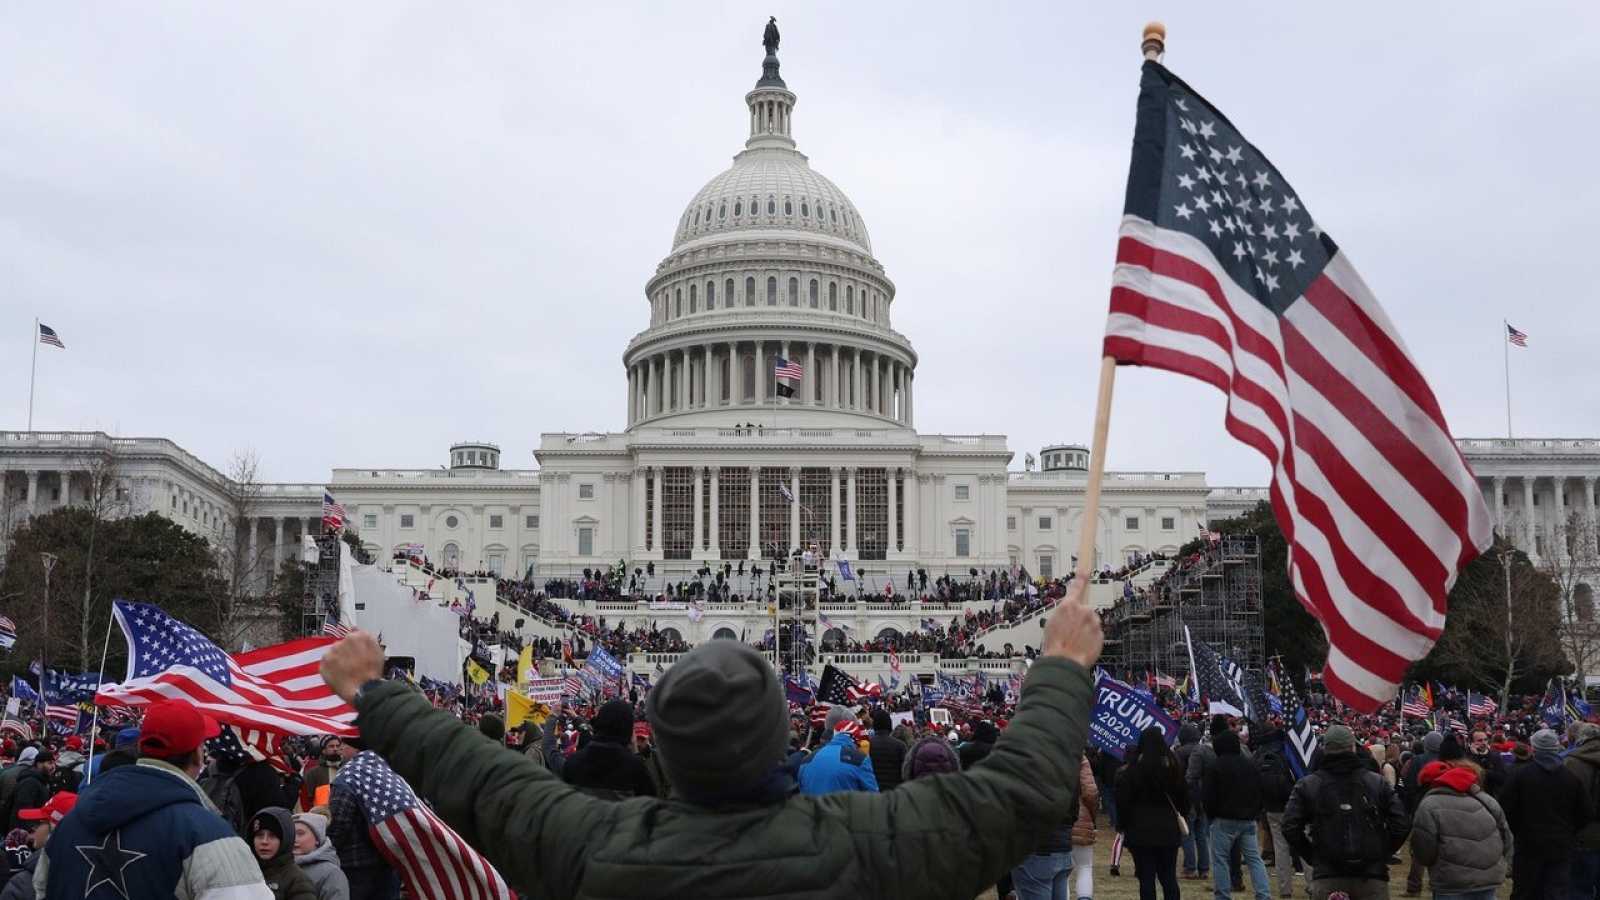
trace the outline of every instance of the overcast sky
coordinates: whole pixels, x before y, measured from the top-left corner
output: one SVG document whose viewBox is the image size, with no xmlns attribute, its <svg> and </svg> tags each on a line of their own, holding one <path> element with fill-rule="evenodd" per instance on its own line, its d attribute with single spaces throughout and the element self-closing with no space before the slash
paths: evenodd
<svg viewBox="0 0 1600 900">
<path fill-rule="evenodd" d="M 625 424 L 624 343 L 648 323 L 643 284 L 666 253 L 681 209 L 741 149 L 748 123 L 741 98 L 759 76 L 764 17 L 778 15 L 800 149 L 856 202 L 897 291 L 893 323 L 918 348 L 917 425 L 923 431 L 1007 433 L 1016 458 L 1046 442 L 1086 440 L 1137 91 L 1140 25 L 1154 14 L 1169 25 L 1168 63 L 1270 156 L 1386 306 L 1434 387 L 1457 437 L 1505 434 L 1502 318 L 1531 335 L 1510 363 L 1518 435 L 1600 438 L 1600 292 L 1594 281 L 1600 4 L 1197 4 L 682 3 L 591 10 L 599 4 L 64 4 L 9 3 L 0 15 L 0 330 L 0 426 L 24 427 L 34 316 L 59 331 L 68 349 L 40 348 L 35 426 L 168 437 L 220 468 L 237 448 L 255 448 L 270 479 L 324 481 L 332 467 L 437 466 L 456 439 L 497 441 L 507 466 L 530 467 L 541 431 L 620 430 Z M 1223 433 L 1220 394 L 1177 375 L 1121 369 L 1108 458 L 1113 469 L 1203 469 L 1214 484 L 1264 484 L 1267 465 Z"/>
</svg>

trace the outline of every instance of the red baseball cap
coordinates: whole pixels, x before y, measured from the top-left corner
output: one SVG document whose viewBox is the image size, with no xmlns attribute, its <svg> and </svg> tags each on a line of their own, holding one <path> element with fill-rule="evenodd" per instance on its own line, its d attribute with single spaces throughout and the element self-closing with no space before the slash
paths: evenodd
<svg viewBox="0 0 1600 900">
<path fill-rule="evenodd" d="M 53 825 L 59 824 L 62 820 L 73 808 L 77 800 L 77 794 L 63 791 L 53 795 L 42 808 L 25 809 L 18 811 L 17 816 L 20 820 L 29 821 L 39 821 L 48 820 Z"/>
<path fill-rule="evenodd" d="M 193 751 L 207 739 L 220 734 L 220 726 L 215 719 L 202 713 L 190 703 L 180 700 L 166 700 L 147 707 L 140 732 L 139 747 L 142 754 L 154 756 L 172 756 Z"/>
<path fill-rule="evenodd" d="M 68 737 L 65 742 L 65 748 L 69 750 L 80 751 L 83 749 L 83 740 L 81 736 L 75 734 Z"/>
</svg>

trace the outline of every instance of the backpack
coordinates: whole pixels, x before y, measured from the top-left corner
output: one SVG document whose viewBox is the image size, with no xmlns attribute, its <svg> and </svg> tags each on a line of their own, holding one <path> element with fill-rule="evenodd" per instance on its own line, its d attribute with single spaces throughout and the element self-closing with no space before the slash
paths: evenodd
<svg viewBox="0 0 1600 900">
<path fill-rule="evenodd" d="M 199 784 L 218 811 L 219 815 L 243 838 L 248 841 L 249 836 L 245 834 L 246 825 L 242 793 L 236 783 L 238 772 L 225 775 L 212 771 L 200 777 Z"/>
<path fill-rule="evenodd" d="M 1390 842 L 1383 814 L 1374 801 L 1366 783 L 1365 771 L 1357 771 L 1342 777 L 1324 777 L 1315 799 L 1315 854 L 1318 861 L 1341 867 L 1352 868 L 1387 860 L 1390 852 Z"/>
<path fill-rule="evenodd" d="M 1286 802 L 1294 788 L 1295 780 L 1286 758 L 1273 746 L 1256 750 L 1255 760 L 1260 779 L 1263 797 L 1270 802 L 1280 804 Z"/>
</svg>

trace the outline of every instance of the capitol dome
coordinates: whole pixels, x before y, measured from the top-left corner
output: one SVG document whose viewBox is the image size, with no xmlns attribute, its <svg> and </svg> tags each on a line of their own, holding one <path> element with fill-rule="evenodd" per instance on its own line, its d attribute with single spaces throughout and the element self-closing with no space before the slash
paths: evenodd
<svg viewBox="0 0 1600 900">
<path fill-rule="evenodd" d="M 762 76 L 744 98 L 749 136 L 731 166 L 706 183 L 679 217 L 670 251 L 644 287 L 650 326 L 631 340 L 622 357 L 628 376 L 628 424 L 735 429 L 762 413 L 768 426 L 780 423 L 796 428 L 912 428 L 915 354 L 909 340 L 890 327 L 896 288 L 874 256 L 863 217 L 837 185 L 811 168 L 806 156 L 797 150 L 792 129 L 796 97 L 780 77 L 775 42 L 762 63 Z"/>
<path fill-rule="evenodd" d="M 673 242 L 674 250 L 700 238 L 747 232 L 767 232 L 779 237 L 783 232 L 798 232 L 834 238 L 848 243 L 867 253 L 871 253 L 870 237 L 859 213 L 836 184 L 810 167 L 805 156 L 795 150 L 779 147 L 763 147 L 746 150 L 735 157 L 734 165 L 711 180 L 697 194 L 682 214 Z"/>
</svg>

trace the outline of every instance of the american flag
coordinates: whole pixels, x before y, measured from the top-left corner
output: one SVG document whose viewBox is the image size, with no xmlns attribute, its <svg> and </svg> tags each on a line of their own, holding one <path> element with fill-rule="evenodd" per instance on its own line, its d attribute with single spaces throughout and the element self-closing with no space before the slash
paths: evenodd
<svg viewBox="0 0 1600 900">
<path fill-rule="evenodd" d="M 40 343 L 54 346 L 58 348 L 64 349 L 64 344 L 55 330 L 39 322 L 38 326 L 39 338 Z"/>
<path fill-rule="evenodd" d="M 1527 347 L 1527 334 L 1506 323 L 1508 341 L 1513 345 L 1524 348 Z"/>
<path fill-rule="evenodd" d="M 1404 695 L 1401 705 L 1402 716 L 1421 718 L 1427 717 L 1432 711 L 1431 698 L 1427 697 L 1420 686 L 1414 684 Z"/>
<path fill-rule="evenodd" d="M 563 680 L 563 684 L 562 688 L 564 696 L 575 697 L 583 697 L 587 689 L 583 681 L 575 674 L 568 674 Z"/>
<path fill-rule="evenodd" d="M 869 682 L 864 684 L 855 684 L 846 689 L 848 701 L 852 704 L 859 704 L 867 700 L 882 698 L 884 691 L 884 687 L 881 683 Z"/>
<path fill-rule="evenodd" d="M 1487 717 L 1495 715 L 1498 709 L 1497 702 L 1487 695 L 1468 691 L 1467 712 L 1470 717 Z"/>
<path fill-rule="evenodd" d="M 815 695 L 820 703 L 843 705 L 851 705 L 850 690 L 857 687 L 855 680 L 832 664 L 826 664 Z"/>
<path fill-rule="evenodd" d="M 347 636 L 353 630 L 338 622 L 336 618 L 329 616 L 324 622 L 322 629 L 322 633 L 327 636 L 337 639 L 341 639 Z"/>
<path fill-rule="evenodd" d="M 408 784 L 395 773 L 376 752 L 368 750 L 358 753 L 334 778 L 334 787 L 352 790 L 368 822 L 372 841 L 401 875 L 409 896 L 426 900 L 456 900 L 460 898 L 480 898 L 484 900 L 514 900 L 514 893 L 493 866 L 420 801 Z"/>
<path fill-rule="evenodd" d="M 230 725 L 223 727 L 217 737 L 209 739 L 206 743 L 208 752 L 236 766 L 265 761 L 286 776 L 294 773 L 281 752 L 279 735 L 261 730 Z"/>
<path fill-rule="evenodd" d="M 1145 365 L 1193 376 L 1228 393 L 1225 430 L 1267 457 L 1273 469 L 1270 500 L 1289 547 L 1288 573 L 1298 599 L 1320 619 L 1331 644 L 1324 682 L 1335 696 L 1366 714 L 1394 696 L 1409 664 L 1425 655 L 1443 631 L 1447 593 L 1461 568 L 1490 544 L 1491 524 L 1482 493 L 1452 439 L 1437 401 L 1389 319 L 1333 240 L 1317 226 L 1279 172 L 1215 108 L 1157 62 L 1145 62 L 1103 353 L 1121 364 Z"/>
<path fill-rule="evenodd" d="M 325 493 L 323 498 L 322 521 L 325 526 L 334 530 L 342 529 L 347 516 L 345 507 L 336 501 L 331 494 Z"/>
<path fill-rule="evenodd" d="M 15 645 L 17 634 L 15 623 L 8 617 L 0 616 L 0 648 L 9 650 Z"/>
<path fill-rule="evenodd" d="M 803 377 L 803 368 L 798 362 L 779 357 L 774 357 L 774 374 L 776 378 L 794 380 Z"/>
<path fill-rule="evenodd" d="M 1228 671 L 1224 671 L 1224 662 L 1205 641 L 1192 639 L 1187 625 L 1185 633 L 1200 695 L 1208 702 L 1208 713 L 1246 716 L 1249 706 L 1244 696 L 1240 680 L 1243 676 L 1236 665 L 1227 662 Z"/>
<path fill-rule="evenodd" d="M 19 741 L 26 742 L 34 739 L 34 733 L 31 725 L 18 719 L 7 718 L 0 722 L 0 735 L 9 734 L 14 735 Z"/>
<path fill-rule="evenodd" d="M 47 704 L 45 708 L 45 719 L 50 728 L 60 734 L 70 734 L 75 731 L 78 723 L 79 710 L 76 702 L 66 704 Z"/>
<path fill-rule="evenodd" d="M 128 640 L 129 665 L 123 683 L 102 685 L 96 699 L 100 704 L 143 706 L 163 699 L 182 698 L 223 723 L 289 734 L 354 736 L 355 711 L 331 691 L 319 674 L 320 660 L 335 641 L 325 637 L 309 637 L 230 656 L 195 629 L 152 605 L 116 600 L 112 612 Z"/>
</svg>

